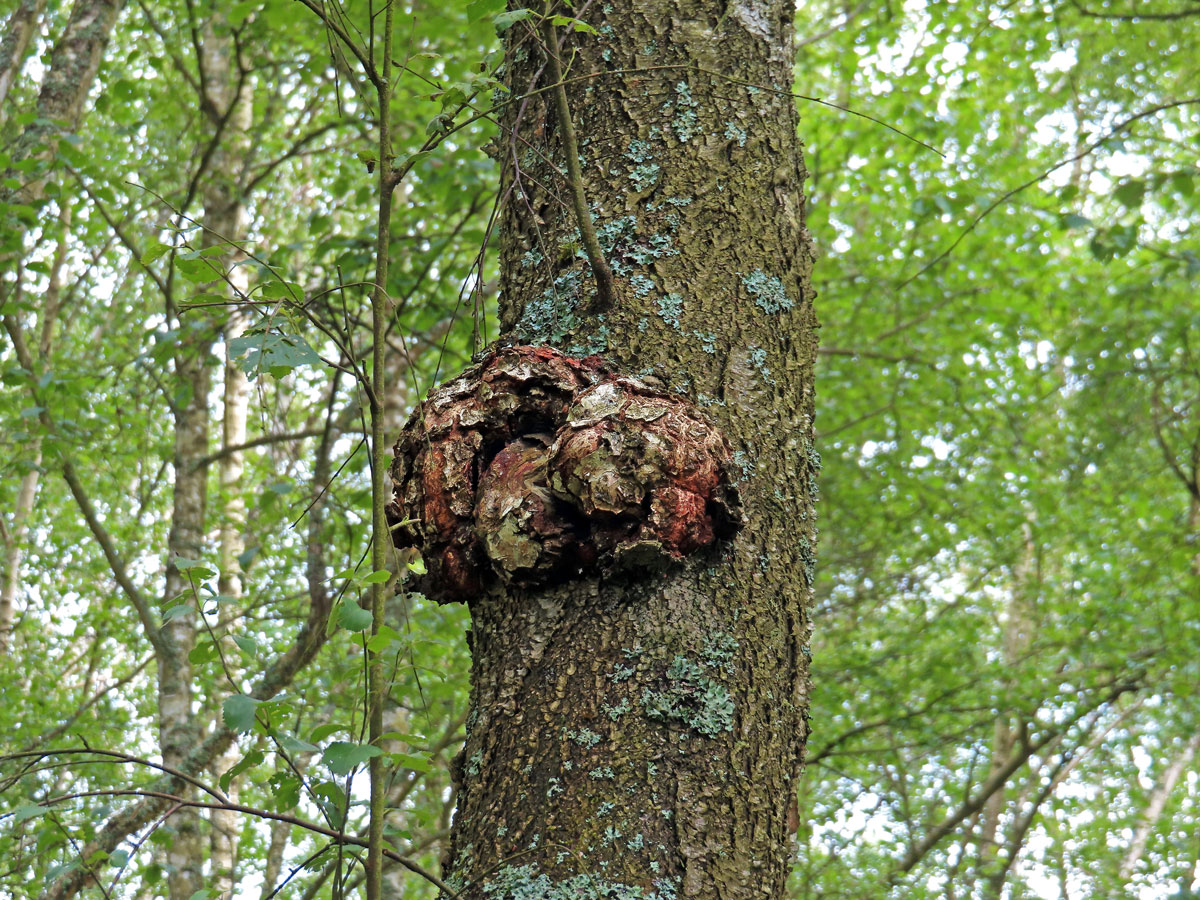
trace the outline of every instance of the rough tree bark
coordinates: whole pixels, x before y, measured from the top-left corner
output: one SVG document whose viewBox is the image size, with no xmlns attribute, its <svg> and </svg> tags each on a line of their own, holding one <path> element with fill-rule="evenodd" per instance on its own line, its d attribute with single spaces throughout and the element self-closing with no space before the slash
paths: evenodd
<svg viewBox="0 0 1200 900">
<path fill-rule="evenodd" d="M 469 731 L 459 770 L 459 801 L 444 872 L 465 896 L 780 897 L 790 868 L 796 782 L 807 732 L 809 607 L 812 583 L 816 454 L 812 445 L 815 324 L 809 280 L 813 254 L 803 223 L 802 164 L 793 98 L 792 4 L 773 0 L 617 0 L 576 8 L 598 34 L 555 33 L 580 151 L 583 191 L 615 286 L 612 305 L 599 303 L 567 180 L 561 137 L 541 29 L 531 18 L 507 32 L 509 106 L 504 121 L 501 323 L 507 345 L 428 401 L 397 444 L 395 517 L 421 516 L 419 525 L 397 527 L 399 543 L 426 543 L 432 591 L 455 591 L 471 605 L 473 668 Z M 714 449 L 705 421 L 727 440 L 720 476 L 740 497 L 740 525 L 721 515 L 722 496 L 692 489 L 712 472 L 696 444 Z M 512 414 L 495 428 L 496 411 L 511 403 Z"/>
</svg>

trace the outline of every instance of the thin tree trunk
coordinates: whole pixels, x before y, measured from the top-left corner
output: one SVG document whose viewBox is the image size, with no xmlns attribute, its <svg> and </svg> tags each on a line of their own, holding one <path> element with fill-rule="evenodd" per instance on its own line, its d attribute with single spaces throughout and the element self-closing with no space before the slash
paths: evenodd
<svg viewBox="0 0 1200 900">
<path fill-rule="evenodd" d="M 23 0 L 5 21 L 4 37 L 0 40 L 0 127 L 6 122 L 7 114 L 6 100 L 17 76 L 25 64 L 32 37 L 36 32 L 47 0 Z"/>
<path fill-rule="evenodd" d="M 44 164 L 27 183 L 23 181 L 16 193 L 24 203 L 36 202 L 42 198 L 45 175 L 55 156 L 55 136 L 63 126 L 56 123 L 64 123 L 67 131 L 77 130 L 82 117 L 84 105 L 118 16 L 125 0 L 76 0 L 64 30 L 54 45 L 49 66 L 38 94 L 37 118 L 25 127 L 12 152 L 13 161 L 34 157 Z"/>
<path fill-rule="evenodd" d="M 26 452 L 26 460 L 29 467 L 22 477 L 9 527 L 3 531 L 4 557 L 4 577 L 0 589 L 0 657 L 7 655 L 11 645 L 17 595 L 19 590 L 22 560 L 29 529 L 29 521 L 35 506 L 41 474 L 42 442 L 40 435 L 31 439 Z M 39 321 L 38 361 L 46 361 L 52 349 L 55 330 L 62 301 L 63 279 L 62 274 L 67 256 L 71 214 L 71 206 L 65 205 L 60 212 L 59 240 L 53 257 L 46 291 L 43 295 Z"/>
<path fill-rule="evenodd" d="M 245 550 L 245 521 L 246 509 L 243 491 L 244 452 L 227 452 L 221 459 L 219 473 L 223 504 L 220 540 L 218 589 L 222 595 L 238 602 L 243 596 L 243 578 L 239 558 Z M 229 342 L 245 332 L 245 317 L 236 311 L 226 325 L 225 336 L 223 447 L 243 446 L 247 436 L 247 416 L 250 393 L 248 380 L 243 370 L 228 352 Z M 213 810 L 211 814 L 211 865 L 214 889 L 230 896 L 236 895 L 237 878 L 235 864 L 240 817 L 235 811 Z M 233 745 L 214 762 L 213 771 L 218 776 L 238 762 L 242 751 Z M 240 290 L 246 291 L 245 268 L 240 268 L 233 271 Z M 239 787 L 235 780 L 226 792 L 233 802 L 237 802 Z"/>
<path fill-rule="evenodd" d="M 244 451 L 225 452 L 220 461 L 219 472 L 223 509 L 220 531 L 218 588 L 222 595 L 239 602 L 243 595 L 243 574 L 240 558 L 245 550 L 246 506 L 243 491 Z M 224 363 L 223 448 L 245 445 L 247 438 L 247 419 L 250 396 L 250 384 L 244 371 L 229 350 L 231 342 L 244 334 L 247 324 L 246 315 L 234 306 L 224 329 L 225 359 Z M 234 869 L 240 816 L 232 811 L 214 810 L 211 815 L 212 833 L 211 860 L 215 889 L 231 896 L 236 894 L 237 877 Z M 221 192 L 223 196 L 213 199 L 228 209 L 224 226 L 233 230 L 223 233 L 232 241 L 244 241 L 247 227 L 245 209 L 238 194 L 230 192 L 241 165 L 233 153 L 226 151 L 230 158 L 217 160 L 217 172 L 227 186 Z M 251 108 L 248 97 L 239 97 L 237 109 L 231 119 L 233 149 L 239 157 L 244 150 L 244 138 L 248 131 Z M 243 266 L 232 268 L 233 264 L 245 258 L 239 250 L 232 249 L 222 260 L 228 270 L 232 290 L 245 294 L 248 288 L 248 270 Z M 241 755 L 235 744 L 215 762 L 213 771 L 218 774 L 233 766 Z M 236 802 L 239 786 L 234 781 L 227 793 Z"/>
<path fill-rule="evenodd" d="M 599 353 L 609 365 L 697 404 L 721 429 L 734 451 L 726 467 L 741 496 L 743 527 L 732 541 L 675 565 L 648 564 L 607 579 L 575 574 L 564 584 L 526 590 L 494 584 L 471 599 L 473 668 L 468 735 L 457 776 L 460 794 L 445 871 L 466 898 L 573 889 L 604 895 L 709 898 L 781 897 L 790 867 L 798 774 L 807 733 L 809 607 L 813 574 L 813 506 L 818 459 L 812 446 L 814 323 L 809 282 L 813 254 L 803 223 L 802 165 L 792 89 L 794 5 L 782 1 L 741 3 L 616 0 L 581 11 L 597 35 L 557 30 L 582 165 L 582 185 L 564 183 L 563 105 L 550 89 L 524 98 L 529 90 L 554 85 L 536 20 L 508 30 L 508 86 L 517 101 L 507 107 L 501 245 L 503 334 L 513 343 L 554 345 L 573 357 Z M 581 250 L 581 206 L 594 220 L 597 241 L 615 277 L 615 301 L 606 308 Z M 536 445 L 547 423 L 530 421 L 528 445 Z"/>
<path fill-rule="evenodd" d="M 233 43 L 220 21 L 205 23 L 199 61 L 207 94 L 199 99 L 211 127 L 224 129 L 204 181 L 203 246 L 223 246 L 227 250 L 216 259 L 229 274 L 230 286 L 218 280 L 208 290 L 243 290 L 246 286 L 246 268 L 231 268 L 242 255 L 235 245 L 245 237 L 247 227 L 244 200 L 238 187 L 251 109 L 233 57 Z M 171 552 L 194 558 L 202 553 L 206 518 L 207 467 L 200 462 L 208 454 L 209 396 L 212 373 L 212 340 L 218 329 L 197 321 L 177 355 L 177 366 L 190 390 L 190 398 L 176 429 L 176 502 L 173 513 Z M 245 506 L 240 490 L 244 453 L 223 453 L 219 469 L 224 514 L 219 533 L 220 592 L 235 598 L 241 595 L 242 583 L 238 557 L 243 548 Z M 171 848 L 169 885 L 171 900 L 186 900 L 205 885 L 202 878 L 203 850 L 198 814 L 191 812 L 174 816 L 177 832 Z M 183 656 L 196 642 L 196 618 L 191 614 L 171 620 L 181 655 L 181 677 L 174 682 L 181 690 L 177 697 L 161 699 L 163 735 L 182 734 L 190 717 L 191 671 Z M 232 892 L 238 825 L 236 813 L 216 810 L 211 813 L 210 865 L 215 889 Z M 223 435 L 224 447 L 244 444 L 249 387 L 241 370 L 226 354 Z M 237 746 L 231 744 L 212 764 L 215 772 L 227 770 L 238 758 Z M 244 321 L 236 314 L 225 327 L 227 341 L 244 331 Z M 168 598 L 189 585 L 168 579 Z"/>
<path fill-rule="evenodd" d="M 260 895 L 260 900 L 270 900 L 271 896 L 282 873 L 284 856 L 290 841 L 291 824 L 284 822 L 273 822 L 270 828 L 270 840 L 266 854 L 262 889 Z"/>
<path fill-rule="evenodd" d="M 1154 786 L 1120 866 L 1119 877 L 1123 882 L 1129 880 L 1145 852 L 1151 835 L 1161 819 L 1171 795 L 1182 776 L 1200 749 L 1200 733 L 1191 739 L 1163 770 Z"/>
<path fill-rule="evenodd" d="M 1022 546 L 1012 573 L 1011 589 L 1008 596 L 1002 625 L 1001 654 L 1008 672 L 1017 673 L 1032 641 L 1035 626 L 1034 607 L 1037 591 L 1037 551 L 1031 523 L 1027 521 L 1022 525 Z M 1005 814 L 1009 809 L 1011 800 L 1002 788 L 989 796 L 980 813 L 977 877 L 982 879 L 984 897 L 993 897 L 997 888 L 993 873 L 1008 871 L 1000 857 L 1001 828 Z M 995 720 L 990 762 L 987 777 L 991 778 L 1006 765 L 1012 757 L 1018 735 L 1012 714 L 1006 710 Z M 1014 694 L 1018 685 L 1014 677 L 1005 686 L 1005 694 Z"/>
<path fill-rule="evenodd" d="M 175 357 L 175 376 L 187 397 L 175 418 L 174 481 L 171 525 L 168 537 L 168 563 L 163 606 L 193 601 L 193 587 L 185 572 L 176 565 L 179 559 L 200 559 L 204 550 L 207 496 L 206 469 L 196 465 L 209 451 L 209 419 L 208 396 L 211 382 L 210 345 L 205 335 L 193 331 L 193 339 L 180 345 Z M 188 737 L 193 720 L 192 665 L 187 655 L 195 645 L 197 630 L 195 613 L 175 617 L 163 626 L 174 651 L 170 658 L 158 660 L 159 741 L 164 764 L 179 769 L 191 748 Z M 186 900 L 202 887 L 202 866 L 197 815 L 186 809 L 173 815 L 169 825 L 175 830 L 167 853 L 169 894 L 172 900 Z"/>
</svg>

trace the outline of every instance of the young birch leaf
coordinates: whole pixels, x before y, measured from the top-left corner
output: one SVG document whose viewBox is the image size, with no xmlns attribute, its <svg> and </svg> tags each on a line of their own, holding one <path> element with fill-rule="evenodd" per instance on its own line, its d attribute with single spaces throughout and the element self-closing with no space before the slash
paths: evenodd
<svg viewBox="0 0 1200 900">
<path fill-rule="evenodd" d="M 354 602 L 344 602 L 341 606 L 338 619 L 339 625 L 349 631 L 354 632 L 362 632 L 370 628 L 373 619 L 371 611 L 364 609 Z"/>
<path fill-rule="evenodd" d="M 226 726 L 239 733 L 249 732 L 255 724 L 255 714 L 260 701 L 245 695 L 238 694 L 228 697 L 223 704 L 223 715 Z"/>
<path fill-rule="evenodd" d="M 325 763 L 334 774 L 340 776 L 348 775 L 353 769 L 361 765 L 371 758 L 382 755 L 383 751 L 378 746 L 345 742 L 333 742 L 325 751 L 322 758 Z"/>
</svg>

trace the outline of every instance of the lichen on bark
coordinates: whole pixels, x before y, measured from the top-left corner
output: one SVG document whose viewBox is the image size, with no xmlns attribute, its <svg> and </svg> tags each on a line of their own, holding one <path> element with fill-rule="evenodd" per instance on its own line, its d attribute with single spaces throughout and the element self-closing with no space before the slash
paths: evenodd
<svg viewBox="0 0 1200 900">
<path fill-rule="evenodd" d="M 674 562 L 734 535 L 739 519 L 737 496 L 730 473 L 731 447 L 713 423 L 688 400 L 652 388 L 637 379 L 621 376 L 596 356 L 578 359 L 547 347 L 509 346 L 488 352 L 479 363 L 436 391 L 411 417 L 395 447 L 392 475 L 396 490 L 388 512 L 396 545 L 421 549 L 430 573 L 425 589 L 438 600 L 467 600 L 495 584 L 533 588 L 595 573 L 612 574 L 632 567 Z"/>
</svg>

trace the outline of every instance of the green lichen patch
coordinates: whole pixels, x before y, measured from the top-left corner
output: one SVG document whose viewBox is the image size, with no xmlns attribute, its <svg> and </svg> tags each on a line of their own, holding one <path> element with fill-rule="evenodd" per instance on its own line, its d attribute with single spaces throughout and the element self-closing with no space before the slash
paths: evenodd
<svg viewBox="0 0 1200 900">
<path fill-rule="evenodd" d="M 593 748 L 603 740 L 600 735 L 585 727 L 577 730 L 568 731 L 568 737 L 574 742 L 587 749 Z"/>
<path fill-rule="evenodd" d="M 665 674 L 665 685 L 657 691 L 648 687 L 643 691 L 641 700 L 644 713 L 652 720 L 666 723 L 679 722 L 706 737 L 714 737 L 733 728 L 734 705 L 728 690 L 724 685 L 708 676 L 705 668 L 682 655 L 676 655 Z"/>
<path fill-rule="evenodd" d="M 630 179 L 636 191 L 644 191 L 656 185 L 661 174 L 661 167 L 654 162 L 635 166 L 630 173 Z"/>
<path fill-rule="evenodd" d="M 742 277 L 742 284 L 754 299 L 756 304 L 765 312 L 769 314 L 776 314 L 793 308 L 795 303 L 787 294 L 783 282 L 777 277 L 769 275 L 760 269 Z"/>
<path fill-rule="evenodd" d="M 704 352 L 711 355 L 716 353 L 718 338 L 714 333 L 708 332 L 694 331 L 691 335 L 701 342 L 701 346 Z"/>
<path fill-rule="evenodd" d="M 646 297 L 655 291 L 655 285 L 653 281 L 643 274 L 639 274 L 632 275 L 630 282 L 636 296 L 641 297 Z"/>
<path fill-rule="evenodd" d="M 680 318 L 682 314 L 684 301 L 681 295 L 674 293 L 669 293 L 655 300 L 656 309 L 660 317 L 669 325 L 677 331 L 680 327 Z"/>
<path fill-rule="evenodd" d="M 705 636 L 701 653 L 701 658 L 707 666 L 733 674 L 739 643 L 733 635 L 723 631 L 717 631 Z"/>
<path fill-rule="evenodd" d="M 520 319 L 514 327 L 514 334 L 521 339 L 536 343 L 559 344 L 581 325 L 578 311 L 583 305 L 586 278 L 581 268 L 572 268 L 559 273 L 549 287 L 526 303 Z"/>
<path fill-rule="evenodd" d="M 559 881 L 554 881 L 534 864 L 518 866 L 504 865 L 483 884 L 484 895 L 502 900 L 675 900 L 679 887 L 673 880 L 655 879 L 653 891 L 639 885 L 622 883 L 606 879 L 598 873 L 581 873 Z"/>
<path fill-rule="evenodd" d="M 767 351 L 759 347 L 750 347 L 750 358 L 752 363 L 761 376 L 764 382 L 771 384 L 776 384 L 776 380 L 773 376 L 767 362 Z"/>
<path fill-rule="evenodd" d="M 604 323 L 604 316 L 599 316 L 595 319 L 600 323 L 590 335 L 573 343 L 567 348 L 567 352 L 573 356 L 584 357 L 600 355 L 605 353 L 609 350 L 610 331 L 608 325 Z"/>
<path fill-rule="evenodd" d="M 663 107 L 664 114 L 672 115 L 670 124 L 671 130 L 680 143 L 686 143 L 702 132 L 697 110 L 699 105 L 692 95 L 689 84 L 685 81 L 681 81 L 675 87 L 676 96 L 673 101 L 668 101 Z"/>
</svg>

